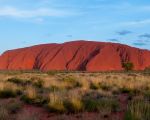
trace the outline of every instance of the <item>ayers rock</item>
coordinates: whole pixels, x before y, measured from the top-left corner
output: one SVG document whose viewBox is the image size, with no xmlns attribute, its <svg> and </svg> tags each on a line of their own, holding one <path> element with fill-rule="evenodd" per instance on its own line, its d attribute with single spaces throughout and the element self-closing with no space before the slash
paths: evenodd
<svg viewBox="0 0 150 120">
<path fill-rule="evenodd" d="M 50 44 L 38 45 L 30 47 L 12 50 L 7 51 L 0 56 L 0 70 L 35 70 L 33 69 L 45 71 L 52 70 L 70 70 L 97 71 L 103 71 L 118 70 L 122 70 L 122 63 L 125 62 L 129 61 L 133 63 L 134 65 L 134 69 L 137 70 L 144 70 L 145 68 L 150 66 L 150 51 L 136 48 L 125 45 L 114 43 L 99 42 L 85 41 L 75 41 L 71 42 L 67 42 L 62 44 Z"/>
</svg>

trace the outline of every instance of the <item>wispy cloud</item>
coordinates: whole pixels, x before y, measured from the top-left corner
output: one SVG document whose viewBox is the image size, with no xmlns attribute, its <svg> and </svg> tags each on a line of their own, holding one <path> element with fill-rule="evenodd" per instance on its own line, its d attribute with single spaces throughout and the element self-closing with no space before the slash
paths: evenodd
<svg viewBox="0 0 150 120">
<path fill-rule="evenodd" d="M 107 40 L 114 42 L 119 42 L 119 40 L 114 38 L 110 39 Z"/>
<path fill-rule="evenodd" d="M 128 30 L 123 30 L 118 32 L 116 33 L 123 36 L 124 35 L 126 35 L 133 33 L 132 32 Z"/>
<path fill-rule="evenodd" d="M 67 35 L 66 36 L 66 37 L 71 38 L 74 36 L 70 34 L 69 34 Z"/>
<path fill-rule="evenodd" d="M 141 38 L 150 38 L 150 34 L 148 33 L 146 33 L 138 36 Z"/>
<path fill-rule="evenodd" d="M 133 45 L 138 46 L 145 46 L 146 44 L 147 43 L 136 42 L 134 43 L 133 44 Z"/>
<path fill-rule="evenodd" d="M 14 7 L 8 6 L 6 7 L 1 7 L 0 10 L 0 16 L 3 17 L 1 16 L 5 17 L 9 17 L 24 18 L 31 18 L 46 17 L 59 17 L 68 16 L 74 14 L 73 12 L 65 10 L 52 8 L 41 8 L 28 10 L 18 9 Z"/>
</svg>

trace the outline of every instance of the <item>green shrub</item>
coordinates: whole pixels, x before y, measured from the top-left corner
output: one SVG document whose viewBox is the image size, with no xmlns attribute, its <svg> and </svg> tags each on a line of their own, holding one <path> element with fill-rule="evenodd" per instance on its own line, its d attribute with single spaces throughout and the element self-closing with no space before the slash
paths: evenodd
<svg viewBox="0 0 150 120">
<path fill-rule="evenodd" d="M 47 74 L 51 76 L 53 76 L 57 74 L 59 72 L 57 71 L 48 71 Z"/>
<path fill-rule="evenodd" d="M 99 89 L 99 84 L 95 83 L 92 82 L 90 85 L 90 89 L 96 90 Z"/>
<path fill-rule="evenodd" d="M 58 91 L 61 89 L 57 86 L 55 85 L 51 85 L 53 86 L 50 86 L 49 90 L 53 92 Z"/>
<path fill-rule="evenodd" d="M 102 98 L 100 99 L 95 99 L 97 100 L 93 99 L 90 99 L 84 100 L 84 106 L 86 111 L 92 112 L 96 111 L 94 112 L 103 112 L 101 111 L 113 112 L 117 111 L 119 107 L 119 105 L 117 101 L 118 100 L 115 100 L 107 98 Z"/>
<path fill-rule="evenodd" d="M 10 78 L 6 81 L 10 82 L 20 85 L 24 85 L 22 86 L 30 84 L 32 82 L 30 80 L 26 80 L 15 78 Z"/>
<path fill-rule="evenodd" d="M 131 62 L 124 62 L 123 61 L 122 66 L 126 71 L 133 70 L 134 66 L 135 65 Z"/>
<path fill-rule="evenodd" d="M 120 92 L 123 93 L 131 93 L 131 89 L 130 89 L 126 87 L 122 87 L 121 89 L 120 87 Z"/>
<path fill-rule="evenodd" d="M 81 100 L 76 98 L 71 98 L 73 99 L 68 99 L 64 101 L 64 105 L 67 110 L 67 112 L 75 113 L 80 112 L 84 110 L 83 104 Z"/>
<path fill-rule="evenodd" d="M 134 95 L 138 95 L 140 92 L 140 90 L 139 90 L 135 88 L 136 89 L 132 89 L 125 87 L 123 87 L 119 89 L 121 93 L 126 93 L 133 96 Z"/>
<path fill-rule="evenodd" d="M 73 88 L 82 87 L 82 83 L 78 81 L 75 77 L 71 76 L 67 76 L 67 77 L 62 78 L 61 81 L 64 82 L 68 83 L 69 87 L 67 88 Z"/>
<path fill-rule="evenodd" d="M 148 100 L 150 101 L 150 90 L 148 90 L 144 92 L 144 97 Z"/>
<path fill-rule="evenodd" d="M 102 83 L 99 85 L 102 90 L 108 91 L 112 88 L 110 86 L 105 83 Z"/>
<path fill-rule="evenodd" d="M 47 106 L 50 112 L 62 113 L 66 112 L 66 109 L 63 103 L 64 102 L 56 101 L 52 103 L 49 103 Z"/>
<path fill-rule="evenodd" d="M 144 71 L 149 72 L 150 70 L 150 65 L 148 68 L 147 66 L 144 70 Z"/>
<path fill-rule="evenodd" d="M 32 104 L 39 106 L 41 106 L 48 103 L 48 99 L 46 98 L 41 97 L 43 96 L 38 96 L 35 98 L 31 98 L 26 95 L 23 95 L 21 98 L 21 100 L 25 102 L 25 103 Z"/>
<path fill-rule="evenodd" d="M 89 100 L 84 100 L 84 102 L 85 110 L 90 112 L 99 111 L 99 101 L 97 100 L 87 99 Z"/>
<path fill-rule="evenodd" d="M 72 76 L 69 76 L 62 78 L 62 81 L 70 83 L 72 83 L 76 82 L 76 78 Z"/>
<path fill-rule="evenodd" d="M 39 88 L 42 88 L 43 87 L 44 81 L 39 79 L 40 80 L 35 81 L 33 85 Z"/>
<path fill-rule="evenodd" d="M 48 110 L 52 112 L 62 113 L 66 112 L 66 109 L 64 105 L 64 100 L 62 96 L 62 93 L 58 92 L 51 92 L 49 95 L 49 101 L 47 105 Z"/>
<path fill-rule="evenodd" d="M 150 102 L 149 101 L 139 100 L 134 100 L 136 101 L 131 101 L 133 102 L 129 103 L 125 116 L 125 120 L 149 120 L 150 116 Z"/>
<path fill-rule="evenodd" d="M 6 90 L 1 90 L 0 93 L 0 98 L 7 98 L 16 97 L 17 95 L 17 93 L 9 89 L 4 89 Z"/>
<path fill-rule="evenodd" d="M 74 85 L 75 88 L 81 88 L 83 86 L 81 82 L 77 81 L 76 82 Z"/>
</svg>

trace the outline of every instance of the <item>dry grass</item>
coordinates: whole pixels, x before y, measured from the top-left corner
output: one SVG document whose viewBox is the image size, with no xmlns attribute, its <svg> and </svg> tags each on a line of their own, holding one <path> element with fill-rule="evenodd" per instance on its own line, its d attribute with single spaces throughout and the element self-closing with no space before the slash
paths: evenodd
<svg viewBox="0 0 150 120">
<path fill-rule="evenodd" d="M 3 107 L 0 106 L 0 120 L 9 120 L 9 115 L 8 110 Z"/>
<path fill-rule="evenodd" d="M 48 106 L 49 110 L 53 112 L 57 112 L 61 113 L 66 111 L 66 110 L 64 106 L 64 100 L 63 96 L 61 92 L 53 92 L 49 94 L 49 101 Z"/>
<path fill-rule="evenodd" d="M 132 97 L 133 101 L 137 96 L 141 96 L 142 100 L 150 100 L 150 76 L 137 73 L 79 73 L 60 73 L 30 73 L 8 74 L 4 75 L 0 74 L 1 79 L 0 84 L 0 95 L 2 94 L 8 97 L 17 97 L 21 98 L 24 102 L 45 107 L 46 106 L 50 112 L 65 113 L 77 113 L 89 111 L 91 112 L 95 111 L 105 115 L 107 115 L 117 111 L 119 107 L 118 104 L 119 100 L 114 98 L 121 94 L 126 94 Z M 132 104 L 129 109 L 135 109 Z M 33 116 L 31 115 L 31 119 L 36 119 Z M 146 110 L 143 108 L 143 111 L 137 111 L 142 112 Z M 18 90 L 21 94 L 18 94 Z M 29 116 L 30 118 L 30 115 L 26 115 Z"/>
<path fill-rule="evenodd" d="M 21 86 L 18 86 L 15 84 L 7 82 L 0 82 L 0 96 L 1 98 L 5 98 L 14 97 L 21 94 L 22 88 Z"/>
<path fill-rule="evenodd" d="M 35 99 L 37 96 L 37 92 L 35 88 L 31 86 L 27 86 L 26 91 L 26 96 L 30 99 Z"/>
<path fill-rule="evenodd" d="M 136 101 L 132 101 L 128 106 L 128 111 L 127 109 L 125 120 L 149 120 L 150 116 L 150 105 L 149 101 L 139 100 L 134 100 Z"/>
</svg>

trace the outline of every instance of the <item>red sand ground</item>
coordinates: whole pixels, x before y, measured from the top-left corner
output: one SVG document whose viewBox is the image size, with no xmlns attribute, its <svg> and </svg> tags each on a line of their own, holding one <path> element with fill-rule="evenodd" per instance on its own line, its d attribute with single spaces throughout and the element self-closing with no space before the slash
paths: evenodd
<svg viewBox="0 0 150 120">
<path fill-rule="evenodd" d="M 51 44 L 39 45 L 31 47 L 13 50 L 7 51 L 3 54 L 0 57 L 0 70 L 31 70 L 36 69 L 44 71 L 53 70 L 78 70 L 95 71 L 99 71 L 118 70 L 122 70 L 122 62 L 129 61 L 131 61 L 134 65 L 134 69 L 137 70 L 142 70 L 150 66 L 150 51 L 146 50 L 142 50 L 137 48 L 130 47 L 126 45 L 112 43 L 96 42 L 86 41 L 76 41 L 72 42 L 69 42 L 61 44 Z"/>
<path fill-rule="evenodd" d="M 35 120 L 36 119 L 41 120 L 124 120 L 125 114 L 127 108 L 128 100 L 128 95 L 126 94 L 120 94 L 118 97 L 118 98 L 120 105 L 120 110 L 118 112 L 114 112 L 105 117 L 100 114 L 101 113 L 93 112 L 86 112 L 75 114 L 59 114 L 48 112 L 45 108 L 36 106 L 35 105 L 23 104 L 23 105 L 19 111 L 15 114 L 11 114 L 10 116 L 12 117 L 11 119 L 17 118 L 18 120 L 18 116 L 20 116 L 19 119 L 22 118 L 29 116 L 36 116 Z M 13 99 L 0 99 L 0 103 L 2 104 L 6 104 Z M 16 100 L 19 102 L 20 100 L 17 98 Z"/>
</svg>

